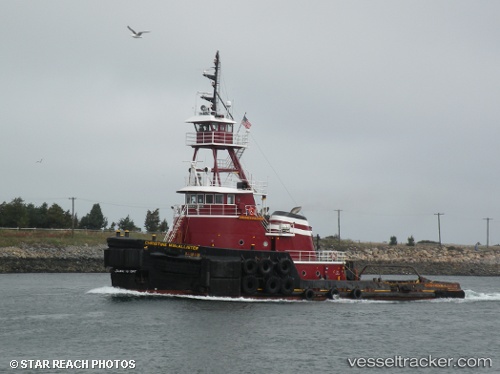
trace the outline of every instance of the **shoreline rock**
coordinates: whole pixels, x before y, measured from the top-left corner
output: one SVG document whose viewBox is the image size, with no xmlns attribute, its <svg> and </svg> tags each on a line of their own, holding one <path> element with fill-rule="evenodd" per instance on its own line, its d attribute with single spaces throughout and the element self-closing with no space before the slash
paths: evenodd
<svg viewBox="0 0 500 374">
<path fill-rule="evenodd" d="M 419 245 L 412 247 L 400 245 L 396 246 L 359 244 L 345 249 L 347 257 L 356 261 L 359 272 L 366 265 L 382 266 L 393 265 L 408 265 L 413 267 L 422 275 L 493 276 L 500 276 L 500 248 L 496 247 L 482 248 L 477 250 L 473 247 L 451 245 L 445 246 Z"/>
<path fill-rule="evenodd" d="M 107 273 L 104 267 L 103 250 L 108 247 L 106 245 L 90 246 L 70 246 L 64 247 L 48 246 L 42 245 L 32 246 L 22 245 L 18 247 L 4 247 L 0 248 L 0 273 Z"/>
<path fill-rule="evenodd" d="M 444 246 L 422 245 L 411 247 L 401 245 L 391 246 L 384 244 L 358 243 L 340 248 L 330 247 L 322 249 L 337 249 L 346 252 L 347 258 L 354 260 L 359 272 L 366 265 L 378 266 L 395 265 L 406 265 L 413 266 L 421 275 L 490 276 L 500 276 L 500 247 L 481 248 L 477 252 L 474 247 L 451 245 Z M 106 273 L 103 257 L 105 244 L 93 246 L 74 246 L 61 247 L 41 245 L 21 245 L 17 247 L 0 247 L 0 273 Z M 378 273 L 378 269 L 370 274 Z"/>
</svg>

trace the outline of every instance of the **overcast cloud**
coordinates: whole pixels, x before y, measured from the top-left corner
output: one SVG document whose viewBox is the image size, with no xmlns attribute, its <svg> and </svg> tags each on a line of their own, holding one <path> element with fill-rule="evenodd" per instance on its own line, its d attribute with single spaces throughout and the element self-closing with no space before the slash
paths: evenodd
<svg viewBox="0 0 500 374">
<path fill-rule="evenodd" d="M 192 150 L 185 146 L 185 132 L 193 130 L 183 121 L 193 114 L 196 91 L 208 90 L 209 82 L 200 73 L 211 65 L 215 52 L 220 49 L 224 92 L 233 102 L 235 118 L 239 121 L 245 112 L 252 123 L 250 148 L 242 160 L 252 177 L 269 182 L 268 203 L 272 210 L 288 210 L 300 204 L 315 233 L 323 236 L 337 234 L 337 209 L 341 209 L 341 237 L 364 241 L 388 241 L 393 234 L 404 243 L 411 234 L 418 240 L 438 240 L 437 213 L 441 213 L 442 242 L 463 244 L 486 243 L 486 217 L 490 217 L 490 244 L 500 243 L 499 147 L 500 51 L 500 3 L 495 1 L 209 1 L 5 1 L 1 2 L 0 117 L 0 202 L 19 197 L 36 205 L 56 203 L 70 211 L 73 196 L 79 218 L 88 213 L 94 203 L 99 203 L 110 224 L 128 215 L 141 227 L 147 210 L 160 209 L 161 217 L 172 223 L 171 206 L 183 200 L 175 191 L 183 186 Z M 127 24 L 138 30 L 152 30 L 141 39 L 131 39 Z"/>
</svg>

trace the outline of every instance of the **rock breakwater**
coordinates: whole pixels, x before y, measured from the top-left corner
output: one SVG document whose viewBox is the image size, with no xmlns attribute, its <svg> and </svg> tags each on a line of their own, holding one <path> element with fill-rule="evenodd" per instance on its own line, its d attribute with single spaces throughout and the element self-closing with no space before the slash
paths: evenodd
<svg viewBox="0 0 500 374">
<path fill-rule="evenodd" d="M 368 264 L 383 266 L 384 265 L 409 265 L 414 267 L 420 274 L 435 275 L 463 275 L 486 276 L 495 276 L 500 275 L 500 247 L 479 248 L 477 251 L 474 247 L 450 245 L 446 246 L 418 245 L 413 247 L 400 245 L 396 246 L 360 244 L 351 246 L 345 249 L 348 258 L 355 260 L 359 269 Z"/>
<path fill-rule="evenodd" d="M 0 273 L 37 273 L 41 272 L 52 273 L 60 273 L 75 272 L 82 273 L 105 272 L 103 256 L 103 250 L 108 246 L 104 245 L 90 246 L 86 245 L 82 246 L 71 246 L 63 247 L 43 245 L 21 245 L 18 247 L 4 247 L 0 248 Z"/>
</svg>

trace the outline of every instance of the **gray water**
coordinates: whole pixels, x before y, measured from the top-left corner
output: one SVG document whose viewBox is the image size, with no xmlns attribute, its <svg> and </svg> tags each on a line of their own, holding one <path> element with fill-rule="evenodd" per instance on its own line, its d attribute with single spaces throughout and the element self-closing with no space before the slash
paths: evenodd
<svg viewBox="0 0 500 374">
<path fill-rule="evenodd" d="M 457 373 L 500 372 L 500 340 L 499 335 L 500 277 L 429 277 L 441 280 L 459 281 L 466 292 L 465 300 L 441 300 L 410 302 L 385 302 L 342 300 L 318 302 L 256 301 L 230 300 L 222 298 L 186 298 L 161 295 L 145 296 L 112 288 L 108 274 L 1 274 L 0 279 L 0 372 L 41 373 L 87 373 L 91 372 L 132 373 L 374 373 Z M 480 357 L 490 359 L 477 367 L 459 368 L 456 361 L 474 366 Z M 357 358 L 372 359 L 356 367 L 351 367 L 348 362 Z M 438 359 L 447 360 L 452 367 L 437 367 Z M 10 367 L 12 360 L 19 365 L 15 370 Z M 368 366 L 390 365 L 393 367 L 373 368 Z M 413 364 L 427 368 L 409 367 L 411 359 Z M 62 365 L 75 368 L 56 369 Z M 401 366 L 406 358 L 406 367 Z"/>
</svg>

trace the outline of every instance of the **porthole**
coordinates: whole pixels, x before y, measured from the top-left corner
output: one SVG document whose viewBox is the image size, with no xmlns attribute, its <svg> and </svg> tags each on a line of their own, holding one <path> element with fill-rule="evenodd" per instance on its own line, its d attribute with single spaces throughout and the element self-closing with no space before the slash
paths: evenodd
<svg viewBox="0 0 500 374">
<path fill-rule="evenodd" d="M 304 278 L 307 274 L 305 270 L 302 271 L 302 275 Z"/>
<path fill-rule="evenodd" d="M 239 244 L 240 246 L 244 245 L 244 240 L 242 239 L 239 240 Z"/>
<path fill-rule="evenodd" d="M 269 243 L 266 241 L 264 241 L 263 244 L 264 247 L 267 247 Z"/>
<path fill-rule="evenodd" d="M 319 271 L 316 271 L 316 276 L 319 278 L 321 274 L 320 273 Z"/>
</svg>

